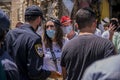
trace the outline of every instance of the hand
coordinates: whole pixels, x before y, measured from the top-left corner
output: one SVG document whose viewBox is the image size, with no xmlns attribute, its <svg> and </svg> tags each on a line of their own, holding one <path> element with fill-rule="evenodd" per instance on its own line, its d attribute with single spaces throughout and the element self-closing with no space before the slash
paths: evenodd
<svg viewBox="0 0 120 80">
<path fill-rule="evenodd" d="M 61 78 L 62 77 L 61 73 L 55 71 L 51 71 L 51 75 L 48 77 L 53 78 L 57 79 L 55 78 Z"/>
<path fill-rule="evenodd" d="M 116 26 L 115 28 L 115 25 L 112 25 L 112 22 L 109 26 L 109 29 L 108 29 L 110 33 L 110 34 L 114 34 Z"/>
<path fill-rule="evenodd" d="M 108 30 L 109 30 L 110 35 L 109 40 L 112 40 L 113 34 L 114 36 L 115 28 L 116 28 L 114 24 L 113 26 L 112 23 L 111 23 Z"/>
</svg>

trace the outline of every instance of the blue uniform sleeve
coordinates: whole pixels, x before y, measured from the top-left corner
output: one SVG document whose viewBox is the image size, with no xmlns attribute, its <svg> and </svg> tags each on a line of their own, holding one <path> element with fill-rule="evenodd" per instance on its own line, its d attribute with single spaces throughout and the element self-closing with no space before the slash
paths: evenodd
<svg viewBox="0 0 120 80">
<path fill-rule="evenodd" d="M 43 51 L 42 44 L 40 39 L 38 39 L 34 41 L 30 41 L 29 43 L 28 58 L 28 65 L 27 63 L 28 71 L 28 76 L 32 79 L 39 80 L 37 79 L 44 80 L 51 74 L 51 72 L 43 69 L 42 70 L 43 62 L 44 55 Z"/>
<path fill-rule="evenodd" d="M 9 79 L 10 80 L 19 80 L 19 74 L 17 66 L 13 61 L 13 60 L 7 52 L 4 52 L 1 57 L 0 60 L 1 58 L 1 62 L 5 72 L 7 80 Z"/>
<path fill-rule="evenodd" d="M 13 56 L 12 45 L 13 44 L 12 41 L 13 43 L 12 35 L 13 37 L 12 32 L 9 31 L 6 35 L 5 40 L 5 46 L 7 51 L 14 60 L 14 56 L 13 58 L 14 54 Z"/>
<path fill-rule="evenodd" d="M 7 79 L 12 80 L 19 80 L 19 75 L 17 71 L 13 70 L 5 70 L 6 75 Z"/>
<path fill-rule="evenodd" d="M 1 59 L 0 61 L 0 80 L 6 80 L 5 71 L 4 73 L 3 67 L 1 63 Z"/>
</svg>

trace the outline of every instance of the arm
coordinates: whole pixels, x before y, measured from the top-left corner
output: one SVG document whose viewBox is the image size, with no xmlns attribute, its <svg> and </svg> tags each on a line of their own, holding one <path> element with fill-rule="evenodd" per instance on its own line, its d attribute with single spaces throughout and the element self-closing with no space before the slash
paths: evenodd
<svg viewBox="0 0 120 80">
<path fill-rule="evenodd" d="M 6 75 L 7 79 L 12 80 L 19 80 L 19 75 L 18 71 L 12 70 L 5 70 Z"/>
<path fill-rule="evenodd" d="M 109 40 L 111 40 L 112 41 L 115 30 L 116 27 L 114 25 L 110 24 L 109 29 L 110 37 L 109 35 Z"/>
<path fill-rule="evenodd" d="M 5 72 L 1 63 L 1 59 L 0 62 L 0 80 L 7 80 L 6 77 Z"/>
<path fill-rule="evenodd" d="M 28 70 L 28 74 L 31 79 L 39 79 L 44 80 L 48 77 L 55 78 L 62 76 L 60 74 L 54 71 L 49 71 L 42 69 L 43 63 L 44 53 L 43 55 L 42 43 L 40 41 L 42 40 L 39 39 L 35 41 L 29 41 L 31 42 L 27 45 L 31 46 L 28 48 L 28 65 L 27 63 Z"/>
<path fill-rule="evenodd" d="M 13 43 L 13 35 L 11 31 L 10 31 L 6 34 L 5 39 L 5 46 L 6 50 L 10 55 L 14 60 L 14 55 L 12 49 L 13 45 L 12 47 Z"/>
<path fill-rule="evenodd" d="M 67 76 L 66 66 L 65 61 L 65 57 L 66 51 L 65 53 L 66 49 L 65 46 L 63 46 L 62 51 L 61 62 L 62 72 L 63 80 L 65 80 Z"/>
<path fill-rule="evenodd" d="M 65 67 L 62 67 L 62 72 L 63 80 L 67 79 L 66 78 L 66 71 Z"/>
<path fill-rule="evenodd" d="M 0 56 L 1 58 L 1 62 L 5 72 L 7 80 L 9 79 L 10 80 L 19 80 L 19 72 L 17 66 L 13 61 L 13 60 L 7 52 L 4 52 L 2 56 Z"/>
</svg>

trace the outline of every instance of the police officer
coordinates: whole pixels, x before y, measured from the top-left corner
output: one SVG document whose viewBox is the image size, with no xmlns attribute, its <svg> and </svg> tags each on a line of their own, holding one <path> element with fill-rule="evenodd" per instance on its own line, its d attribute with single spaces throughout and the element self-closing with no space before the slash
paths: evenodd
<svg viewBox="0 0 120 80">
<path fill-rule="evenodd" d="M 2 80 L 6 80 L 5 71 L 4 72 L 3 67 L 0 60 L 0 79 Z"/>
<path fill-rule="evenodd" d="M 0 60 L 1 62 L 6 75 L 6 79 L 9 80 L 19 80 L 19 75 L 17 66 L 13 61 L 13 60 L 8 53 L 9 52 L 6 52 L 3 46 L 4 40 L 5 35 L 7 30 L 9 29 L 10 23 L 9 19 L 8 18 L 5 13 L 1 10 L 0 11 Z M 3 72 L 2 74 L 4 74 Z"/>
<path fill-rule="evenodd" d="M 44 80 L 48 77 L 54 78 L 61 77 L 61 75 L 57 72 L 53 71 L 49 71 L 42 69 L 43 64 L 43 60 L 44 56 L 42 46 L 41 38 L 40 36 L 36 34 L 36 31 L 38 27 L 41 23 L 42 20 L 44 20 L 43 14 L 41 10 L 38 6 L 34 5 L 27 7 L 25 11 L 25 23 L 21 26 L 20 27 L 13 30 L 10 30 L 7 35 L 6 38 L 7 49 L 9 52 L 13 52 L 15 53 L 10 55 L 13 57 L 14 61 L 15 60 L 20 72 L 20 80 Z"/>
</svg>

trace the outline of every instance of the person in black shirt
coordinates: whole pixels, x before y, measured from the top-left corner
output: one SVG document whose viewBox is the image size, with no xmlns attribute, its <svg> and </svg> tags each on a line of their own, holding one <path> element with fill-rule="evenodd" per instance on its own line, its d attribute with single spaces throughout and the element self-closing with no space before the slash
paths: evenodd
<svg viewBox="0 0 120 80">
<path fill-rule="evenodd" d="M 78 27 L 78 28 L 80 31 L 79 36 L 73 39 L 67 43 L 66 44 L 63 48 L 62 52 L 61 63 L 63 76 L 64 80 L 81 80 L 81 78 L 83 74 L 83 73 L 88 66 L 95 61 L 115 54 L 115 50 L 113 45 L 112 42 L 106 39 L 104 39 L 98 36 L 94 35 L 94 33 L 96 29 L 97 22 L 96 21 L 96 16 L 94 12 L 89 8 L 83 8 L 79 10 L 76 14 L 76 20 Z"/>
<path fill-rule="evenodd" d="M 6 37 L 6 45 L 7 49 L 10 53 L 13 52 L 15 53 L 10 55 L 12 56 L 12 57 L 15 61 L 18 67 L 20 74 L 20 80 L 44 80 L 48 77 L 54 78 L 61 77 L 61 75 L 57 72 L 53 71 L 49 71 L 42 69 L 43 63 L 44 53 L 43 53 L 41 37 L 36 33 L 36 31 L 39 25 L 41 24 L 42 20 L 44 20 L 43 14 L 41 10 L 38 6 L 34 5 L 27 7 L 25 11 L 25 23 L 18 28 L 9 31 Z"/>
<path fill-rule="evenodd" d="M 4 40 L 7 30 L 9 29 L 10 23 L 10 22 L 6 14 L 1 10 L 0 11 L 0 60 L 2 65 L 5 72 L 6 79 L 9 80 L 19 80 L 19 74 L 17 66 L 11 57 L 8 53 L 9 52 L 5 51 L 4 46 L 3 42 L 4 44 Z"/>
<path fill-rule="evenodd" d="M 0 79 L 2 80 L 6 80 L 5 71 L 4 72 L 3 67 L 0 60 Z"/>
</svg>

